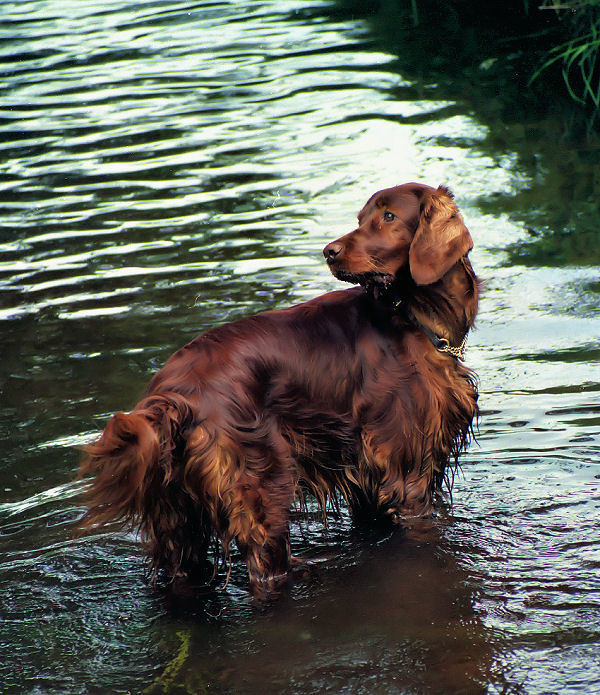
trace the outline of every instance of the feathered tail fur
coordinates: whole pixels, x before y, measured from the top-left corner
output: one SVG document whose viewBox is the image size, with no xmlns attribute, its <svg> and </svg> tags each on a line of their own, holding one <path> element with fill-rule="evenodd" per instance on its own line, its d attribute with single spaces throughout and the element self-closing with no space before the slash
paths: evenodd
<svg viewBox="0 0 600 695">
<path fill-rule="evenodd" d="M 155 579 L 158 569 L 165 569 L 170 576 L 174 577 L 200 565 L 205 557 L 210 539 L 210 530 L 203 510 L 186 491 L 183 481 L 184 470 L 180 462 L 185 444 L 185 432 L 193 423 L 193 413 L 186 399 L 179 394 L 171 392 L 148 397 L 141 401 L 131 413 L 115 413 L 97 441 L 85 447 L 81 471 L 82 476 L 95 476 L 83 494 L 88 510 L 80 522 L 79 530 L 83 532 L 115 521 L 120 527 L 137 528 L 150 559 L 150 568 Z"/>
</svg>

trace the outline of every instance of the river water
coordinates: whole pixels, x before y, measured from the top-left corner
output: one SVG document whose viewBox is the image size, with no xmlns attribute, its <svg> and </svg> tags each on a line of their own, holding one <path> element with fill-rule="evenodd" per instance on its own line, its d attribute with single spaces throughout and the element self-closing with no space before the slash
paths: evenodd
<svg viewBox="0 0 600 695">
<path fill-rule="evenodd" d="M 600 402 L 600 292 L 597 233 L 598 153 L 555 138 L 559 125 L 509 123 L 474 86 L 407 74 L 402 54 L 379 37 L 386 27 L 323 0 L 198 1 L 128 0 L 9 0 L 2 3 L 0 58 L 0 287 L 2 460 L 0 470 L 0 692 L 4 693 L 600 693 Z M 373 190 L 412 180 L 451 186 L 475 240 L 472 263 L 485 282 L 485 294 L 466 360 L 480 376 L 482 413 L 478 437 L 454 478 L 453 505 L 405 535 L 355 530 L 344 513 L 327 527 L 301 516 L 292 528 L 295 553 L 314 559 L 310 569 L 275 606 L 258 611 L 248 597 L 245 568 L 237 561 L 227 590 L 176 598 L 145 584 L 143 559 L 133 534 L 104 533 L 74 540 L 73 525 L 82 512 L 75 482 L 79 446 L 93 437 L 113 411 L 130 409 L 150 376 L 174 350 L 208 327 L 261 310 L 286 306 L 339 286 L 322 262 L 321 247 L 354 227 L 356 212 Z"/>
</svg>

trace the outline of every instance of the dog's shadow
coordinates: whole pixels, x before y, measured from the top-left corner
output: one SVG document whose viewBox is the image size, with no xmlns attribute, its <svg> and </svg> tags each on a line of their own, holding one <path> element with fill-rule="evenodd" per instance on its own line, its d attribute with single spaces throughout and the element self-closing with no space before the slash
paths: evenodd
<svg viewBox="0 0 600 695">
<path fill-rule="evenodd" d="M 167 622 L 172 619 L 187 629 L 185 668 L 180 672 L 190 688 L 200 681 L 228 683 L 224 692 L 264 693 L 264 683 L 276 684 L 281 693 L 304 681 L 323 685 L 323 691 L 332 692 L 332 685 L 353 692 L 364 678 L 373 679 L 373 691 L 464 692 L 486 692 L 482 684 L 499 679 L 496 655 L 501 646 L 481 620 L 476 605 L 480 587 L 460 558 L 465 549 L 449 539 L 445 531 L 448 520 L 443 517 L 428 520 L 418 519 L 403 528 L 360 525 L 337 519 L 329 524 L 329 546 L 322 537 L 306 538 L 306 546 L 300 549 L 301 560 L 278 595 L 260 601 L 248 593 L 244 562 L 237 558 L 226 591 L 214 587 L 186 594 L 172 590 L 164 592 Z"/>
</svg>

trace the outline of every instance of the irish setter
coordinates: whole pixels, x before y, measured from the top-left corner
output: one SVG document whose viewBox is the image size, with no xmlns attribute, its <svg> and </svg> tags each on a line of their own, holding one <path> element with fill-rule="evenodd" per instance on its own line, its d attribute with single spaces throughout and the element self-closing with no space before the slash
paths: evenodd
<svg viewBox="0 0 600 695">
<path fill-rule="evenodd" d="M 85 494 L 88 509 L 79 526 L 85 530 L 115 521 L 139 530 L 155 576 L 162 569 L 172 578 L 189 576 L 203 564 L 210 545 L 217 540 L 226 558 L 234 540 L 248 565 L 251 590 L 260 595 L 276 587 L 290 571 L 289 510 L 309 492 L 325 509 L 329 502 L 343 499 L 354 514 L 401 523 L 403 518 L 429 514 L 448 467 L 467 445 L 477 410 L 476 376 L 461 363 L 464 345 L 478 308 L 478 282 L 467 255 L 474 244 L 448 189 L 411 183 L 376 192 L 359 213 L 357 229 L 324 247 L 324 256 L 335 277 L 358 286 L 332 292 L 284 310 L 269 311 L 212 329 L 173 354 L 152 380 L 133 412 L 114 414 L 98 441 L 86 447 L 81 473 L 94 476 Z"/>
</svg>

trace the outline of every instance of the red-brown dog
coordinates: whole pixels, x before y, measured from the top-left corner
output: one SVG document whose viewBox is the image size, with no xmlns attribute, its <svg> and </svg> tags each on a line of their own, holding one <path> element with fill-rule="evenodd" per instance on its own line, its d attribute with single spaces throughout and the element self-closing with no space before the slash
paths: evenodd
<svg viewBox="0 0 600 695">
<path fill-rule="evenodd" d="M 381 191 L 373 195 L 359 214 L 359 228 L 324 247 L 324 255 L 334 276 L 360 286 L 330 293 L 291 308 L 267 312 L 210 330 L 176 352 L 150 382 L 145 395 L 132 412 L 115 414 L 96 443 L 87 446 L 81 472 L 94 475 L 85 495 L 89 509 L 80 526 L 87 529 L 115 521 L 138 528 L 155 574 L 162 569 L 171 577 L 186 576 L 202 565 L 211 541 L 217 539 L 226 557 L 234 540 L 247 562 L 252 590 L 257 594 L 274 587 L 290 570 L 289 516 L 294 502 L 311 492 L 325 509 L 327 502 L 342 497 L 354 513 L 400 522 L 404 517 L 431 513 L 434 495 L 443 483 L 445 469 L 467 445 L 478 406 L 474 375 L 460 363 L 466 338 L 477 312 L 478 283 L 467 256 L 473 242 L 448 189 L 410 183 Z"/>
</svg>

